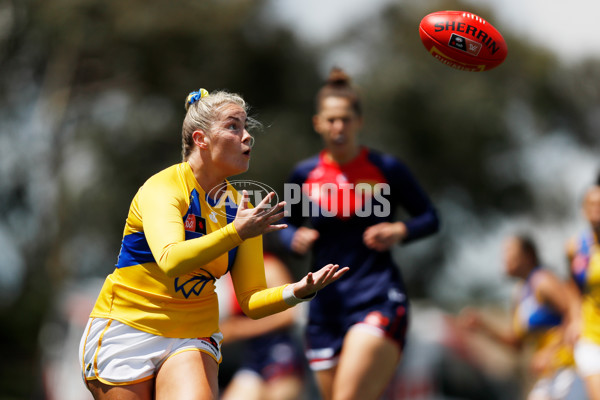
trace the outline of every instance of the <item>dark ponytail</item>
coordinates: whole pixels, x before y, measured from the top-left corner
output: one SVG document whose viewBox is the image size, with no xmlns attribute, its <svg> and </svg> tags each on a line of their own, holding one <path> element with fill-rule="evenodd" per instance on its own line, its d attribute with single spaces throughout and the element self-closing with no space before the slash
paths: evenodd
<svg viewBox="0 0 600 400">
<path fill-rule="evenodd" d="M 325 84 L 318 92 L 316 96 L 316 113 L 320 111 L 324 99 L 330 97 L 339 97 L 347 99 L 358 116 L 362 116 L 362 106 L 358 91 L 352 86 L 350 77 L 341 69 L 335 66 L 331 71 L 329 76 Z"/>
</svg>

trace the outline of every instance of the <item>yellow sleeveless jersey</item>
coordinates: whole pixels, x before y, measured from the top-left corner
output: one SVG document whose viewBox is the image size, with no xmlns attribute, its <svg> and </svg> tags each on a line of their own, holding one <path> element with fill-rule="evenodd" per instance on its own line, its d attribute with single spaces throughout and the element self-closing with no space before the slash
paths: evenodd
<svg viewBox="0 0 600 400">
<path fill-rule="evenodd" d="M 571 260 L 571 275 L 578 286 L 582 294 L 582 310 L 583 326 L 581 336 L 596 343 L 600 344 L 600 245 L 598 240 L 592 232 L 586 232 L 577 239 L 569 257 Z"/>
<path fill-rule="evenodd" d="M 242 241 L 232 222 L 238 199 L 237 192 L 228 184 L 228 198 L 216 204 L 208 197 L 195 178 L 189 164 L 185 162 L 170 167 L 149 178 L 139 190 L 132 201 L 125 226 L 121 248 L 116 268 L 106 279 L 90 317 L 114 319 L 143 331 L 167 337 L 184 338 L 207 337 L 218 331 L 218 302 L 215 290 L 215 280 L 229 271 L 232 277 L 237 298 L 244 312 L 252 318 L 259 318 L 291 307 L 283 299 L 283 286 L 267 290 L 264 270 L 262 240 L 260 236 Z"/>
<path fill-rule="evenodd" d="M 563 335 L 560 326 L 562 322 L 562 316 L 551 308 L 541 303 L 537 297 L 535 291 L 535 284 L 536 274 L 543 273 L 542 268 L 538 267 L 532 271 L 521 289 L 517 303 L 514 311 L 513 320 L 513 327 L 515 334 L 533 345 L 535 353 L 545 351 L 552 348 L 553 356 L 551 365 L 548 365 L 543 374 L 550 375 L 558 369 L 568 367 L 574 365 L 574 361 L 572 350 L 565 344 L 563 344 Z"/>
</svg>

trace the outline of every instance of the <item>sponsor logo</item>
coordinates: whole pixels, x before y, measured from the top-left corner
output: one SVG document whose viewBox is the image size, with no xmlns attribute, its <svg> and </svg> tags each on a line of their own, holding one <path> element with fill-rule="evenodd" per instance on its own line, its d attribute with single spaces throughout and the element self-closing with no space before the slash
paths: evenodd
<svg viewBox="0 0 600 400">
<path fill-rule="evenodd" d="M 453 33 L 450 38 L 448 45 L 455 48 L 465 52 L 471 55 L 476 56 L 478 55 L 482 47 L 481 43 L 471 40 Z"/>
<path fill-rule="evenodd" d="M 205 235 L 206 233 L 206 222 L 204 218 L 200 216 L 192 214 L 188 214 L 188 215 L 184 223 L 185 229 L 187 231 L 199 233 Z"/>
<path fill-rule="evenodd" d="M 492 55 L 496 53 L 500 48 L 499 46 L 487 32 L 472 25 L 463 22 L 449 21 L 444 22 L 439 22 L 434 25 L 434 31 L 437 32 L 448 30 L 455 32 L 464 33 L 465 35 L 469 35 L 474 39 L 476 39 L 481 42 L 482 45 L 487 47 L 490 51 Z"/>
<path fill-rule="evenodd" d="M 211 337 L 200 337 L 196 339 L 203 341 L 206 347 L 207 347 L 214 353 L 218 353 L 219 349 L 218 343 Z"/>
</svg>

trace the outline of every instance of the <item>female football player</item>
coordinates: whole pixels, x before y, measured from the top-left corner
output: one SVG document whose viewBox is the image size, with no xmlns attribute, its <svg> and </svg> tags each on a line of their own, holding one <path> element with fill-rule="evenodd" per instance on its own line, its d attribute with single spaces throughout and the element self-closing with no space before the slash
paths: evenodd
<svg viewBox="0 0 600 400">
<path fill-rule="evenodd" d="M 581 295 L 580 306 L 581 322 L 579 326 L 580 336 L 575 346 L 575 359 L 578 370 L 584 379 L 590 400 L 600 400 L 600 241 L 600 177 L 597 183 L 586 191 L 583 202 L 583 213 L 590 227 L 578 237 L 569 242 L 567 251 L 570 264 L 570 271 L 573 285 L 577 287 Z"/>
<path fill-rule="evenodd" d="M 343 279 L 319 293 L 319 298 L 310 303 L 306 335 L 307 345 L 306 354 L 324 399 L 376 399 L 384 390 L 394 373 L 402 354 L 407 326 L 408 300 L 398 267 L 392 259 L 390 249 L 394 244 L 405 243 L 435 233 L 438 228 L 438 217 L 430 200 L 404 163 L 393 157 L 359 145 L 358 134 L 363 126 L 362 106 L 357 90 L 351 85 L 349 77 L 339 69 L 333 69 L 327 82 L 316 96 L 316 114 L 313 118 L 314 129 L 322 138 L 325 147 L 319 154 L 297 165 L 288 184 L 301 189 L 304 199 L 289 205 L 288 229 L 280 231 L 283 240 L 294 252 L 302 254 L 312 251 L 313 271 L 325 259 L 335 260 L 341 265 L 349 265 L 350 269 Z M 394 219 L 394 211 L 400 206 L 411 216 L 402 222 Z"/>
<path fill-rule="evenodd" d="M 203 89 L 188 96 L 182 132 L 183 162 L 172 166 L 150 177 L 139 190 L 132 201 L 125 226 L 121 249 L 115 271 L 106 278 L 81 341 L 80 358 L 85 382 L 95 399 L 218 399 L 217 376 L 222 336 L 218 324 L 218 306 L 214 282 L 219 277 L 230 271 L 239 305 L 249 317 L 258 318 L 282 311 L 312 296 L 318 291 L 344 274 L 348 270 L 329 264 L 292 284 L 266 289 L 261 234 L 285 228 L 285 224 L 275 224 L 282 216 L 283 203 L 268 208 L 273 192 L 254 208 L 249 207 L 246 190 L 240 196 L 226 181 L 227 177 L 241 173 L 248 169 L 253 138 L 249 133 L 246 103 L 240 96 L 224 92 L 210 93 Z"/>
</svg>

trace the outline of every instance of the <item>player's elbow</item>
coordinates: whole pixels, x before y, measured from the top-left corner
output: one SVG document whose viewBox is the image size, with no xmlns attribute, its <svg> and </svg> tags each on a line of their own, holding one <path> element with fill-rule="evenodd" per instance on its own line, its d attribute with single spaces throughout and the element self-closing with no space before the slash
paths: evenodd
<svg viewBox="0 0 600 400">
<path fill-rule="evenodd" d="M 245 306 L 241 306 L 242 310 L 245 315 L 251 319 L 256 320 L 260 319 L 261 318 L 265 316 L 263 315 L 262 315 L 255 310 L 250 309 L 247 304 Z"/>
<path fill-rule="evenodd" d="M 176 269 L 171 267 L 162 267 L 161 269 L 168 278 L 175 278 L 179 276 Z"/>
<path fill-rule="evenodd" d="M 180 272 L 181 268 L 180 263 L 175 263 L 171 261 L 168 257 L 161 257 L 157 262 L 158 266 L 165 275 L 169 278 L 175 278 L 183 274 Z"/>
<path fill-rule="evenodd" d="M 264 316 L 253 314 L 255 313 L 245 313 L 245 315 L 249 317 L 249 318 L 253 320 L 257 320 L 263 318 Z"/>
</svg>

